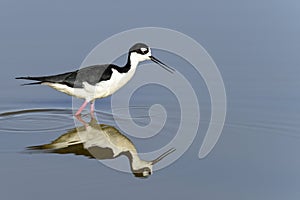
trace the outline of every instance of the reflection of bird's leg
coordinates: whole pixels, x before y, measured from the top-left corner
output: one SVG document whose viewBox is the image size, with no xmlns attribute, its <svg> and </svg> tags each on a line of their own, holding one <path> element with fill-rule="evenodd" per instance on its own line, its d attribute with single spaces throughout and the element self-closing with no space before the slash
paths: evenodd
<svg viewBox="0 0 300 200">
<path fill-rule="evenodd" d="M 80 115 L 82 111 L 86 106 L 88 103 L 88 102 L 89 101 L 85 100 L 81 107 L 79 109 L 76 113 L 75 116 L 76 116 Z"/>
<path fill-rule="evenodd" d="M 80 114 L 78 115 L 76 115 L 76 119 L 82 123 L 85 127 L 86 129 L 88 127 L 88 123 L 83 120 Z"/>
</svg>

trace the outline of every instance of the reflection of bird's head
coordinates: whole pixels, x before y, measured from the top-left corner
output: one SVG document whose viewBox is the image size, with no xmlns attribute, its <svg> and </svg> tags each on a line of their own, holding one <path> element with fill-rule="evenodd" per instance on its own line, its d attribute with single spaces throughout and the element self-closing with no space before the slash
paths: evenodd
<svg viewBox="0 0 300 200">
<path fill-rule="evenodd" d="M 130 155 L 131 165 L 131 170 L 135 177 L 142 178 L 146 178 L 150 176 L 153 172 L 153 165 L 154 165 L 170 154 L 176 150 L 173 148 L 170 149 L 161 155 L 157 158 L 151 161 L 147 161 L 140 159 L 138 155 L 136 154 L 132 154 Z"/>
<path fill-rule="evenodd" d="M 132 171 L 135 177 L 142 178 L 148 178 L 152 173 L 152 166 L 150 167 L 146 167 L 136 170 L 134 170 Z"/>
</svg>

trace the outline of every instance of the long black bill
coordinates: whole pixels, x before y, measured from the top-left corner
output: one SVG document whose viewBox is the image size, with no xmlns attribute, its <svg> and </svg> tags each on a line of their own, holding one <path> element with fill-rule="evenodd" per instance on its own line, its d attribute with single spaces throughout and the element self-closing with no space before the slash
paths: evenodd
<svg viewBox="0 0 300 200">
<path fill-rule="evenodd" d="M 167 156 L 172 153 L 177 149 L 174 148 L 169 149 L 167 152 L 164 153 L 160 156 L 154 160 L 152 161 L 152 165 L 156 164 L 157 163 Z"/>
<path fill-rule="evenodd" d="M 149 57 L 152 61 L 156 63 L 166 70 L 171 73 L 174 73 L 175 71 L 176 70 L 168 66 L 153 56 L 149 56 Z"/>
</svg>

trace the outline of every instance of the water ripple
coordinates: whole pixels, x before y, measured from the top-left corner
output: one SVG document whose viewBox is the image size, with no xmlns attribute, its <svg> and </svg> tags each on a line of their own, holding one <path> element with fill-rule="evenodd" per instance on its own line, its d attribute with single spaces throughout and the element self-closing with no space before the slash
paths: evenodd
<svg viewBox="0 0 300 200">
<path fill-rule="evenodd" d="M 74 127 L 74 124 L 72 114 L 72 110 L 66 109 L 29 109 L 25 110 L 21 110 L 11 111 L 0 113 L 0 132 L 28 133 L 39 132 L 55 131 L 64 130 Z"/>
<path fill-rule="evenodd" d="M 31 133 L 57 131 L 64 131 L 75 127 L 73 111 L 74 110 L 61 108 L 62 109 L 42 108 L 37 108 L 35 109 L 29 109 L 8 111 L 0 113 L 0 133 Z M 123 120 L 133 119 L 138 120 L 147 124 L 149 117 L 148 113 L 149 107 L 131 107 L 130 110 L 136 113 L 132 116 L 125 116 L 120 113 L 111 113 L 107 111 L 96 111 L 95 114 L 100 122 L 103 123 L 111 124 L 111 125 L 115 124 L 114 118 L 125 119 Z M 83 115 L 83 117 L 88 117 L 89 115 L 88 113 L 87 115 Z M 121 110 L 126 108 L 117 108 Z"/>
</svg>

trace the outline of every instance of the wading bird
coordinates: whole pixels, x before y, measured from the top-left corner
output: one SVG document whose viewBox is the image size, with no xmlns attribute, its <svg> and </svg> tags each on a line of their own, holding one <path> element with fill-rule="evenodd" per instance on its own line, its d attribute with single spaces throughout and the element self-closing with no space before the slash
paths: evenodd
<svg viewBox="0 0 300 200">
<path fill-rule="evenodd" d="M 38 81 L 33 83 L 25 84 L 26 85 L 40 84 L 49 86 L 59 91 L 78 98 L 86 99 L 75 115 L 78 116 L 86 106 L 89 102 L 91 104 L 90 109 L 91 113 L 95 112 L 94 111 L 94 105 L 95 99 L 102 98 L 112 95 L 114 93 L 128 82 L 133 76 L 139 63 L 146 60 L 151 60 L 158 64 L 166 70 L 172 73 L 176 70 L 166 65 L 160 61 L 151 54 L 151 50 L 146 44 L 138 43 L 129 48 L 127 63 L 122 67 L 112 64 L 96 65 L 90 66 L 74 71 L 56 75 L 35 77 L 18 77 L 15 79 L 24 79 Z"/>
</svg>

